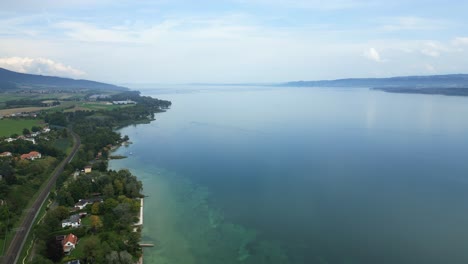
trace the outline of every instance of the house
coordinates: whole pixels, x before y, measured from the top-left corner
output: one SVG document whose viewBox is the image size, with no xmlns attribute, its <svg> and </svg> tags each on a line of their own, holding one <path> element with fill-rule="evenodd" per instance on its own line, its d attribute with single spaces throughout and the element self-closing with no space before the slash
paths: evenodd
<svg viewBox="0 0 468 264">
<path fill-rule="evenodd" d="M 34 160 L 42 157 L 41 153 L 40 153 L 36 151 L 31 151 L 31 152 L 27 154 L 23 154 L 19 157 L 23 160 L 26 159 L 30 160 Z"/>
<path fill-rule="evenodd" d="M 128 99 L 124 101 L 113 101 L 112 103 L 115 105 L 123 105 L 132 104 L 136 104 L 136 102 Z"/>
<path fill-rule="evenodd" d="M 5 139 L 5 141 L 10 143 L 11 142 L 15 141 L 17 139 L 15 138 L 9 138 Z"/>
<path fill-rule="evenodd" d="M 33 143 L 34 144 L 36 144 L 36 142 L 34 138 L 23 138 L 23 140 L 29 141 Z"/>
<path fill-rule="evenodd" d="M 2 152 L 4 153 L 0 153 L 0 157 L 11 157 L 12 155 L 12 153 L 10 152 Z"/>
<path fill-rule="evenodd" d="M 69 227 L 76 228 L 80 226 L 81 225 L 81 221 L 80 216 L 81 215 L 75 214 L 68 219 L 62 221 L 62 228 Z"/>
<path fill-rule="evenodd" d="M 68 234 L 62 242 L 63 250 L 65 254 L 69 254 L 75 247 L 78 241 L 78 237 L 71 233 L 69 234 Z"/>
<path fill-rule="evenodd" d="M 75 208 L 79 208 L 77 209 L 81 210 L 86 207 L 89 203 L 88 200 L 84 199 L 80 199 L 75 205 Z"/>
<path fill-rule="evenodd" d="M 79 200 L 78 203 L 75 204 L 75 209 L 81 210 L 87 206 L 87 205 L 96 203 L 97 202 L 102 203 L 104 199 L 97 197 L 96 198 L 82 199 Z"/>
<path fill-rule="evenodd" d="M 91 173 L 92 171 L 92 167 L 88 165 L 89 166 L 85 166 L 84 168 L 84 172 L 87 173 Z"/>
<path fill-rule="evenodd" d="M 49 133 L 50 132 L 50 128 L 48 127 L 44 127 L 42 130 L 43 133 Z"/>
<path fill-rule="evenodd" d="M 67 264 L 80 264 L 80 260 L 73 260 L 66 263 Z"/>
</svg>

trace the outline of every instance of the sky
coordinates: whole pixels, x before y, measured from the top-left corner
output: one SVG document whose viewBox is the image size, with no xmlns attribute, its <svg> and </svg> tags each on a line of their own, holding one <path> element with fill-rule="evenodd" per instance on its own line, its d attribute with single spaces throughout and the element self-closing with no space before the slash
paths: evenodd
<svg viewBox="0 0 468 264">
<path fill-rule="evenodd" d="M 359 77 L 379 77 L 460 73 L 468 73 L 468 1 L 404 0 L 383 1 L 379 0 L 201 0 L 193 1 L 171 0 L 16 0 L 0 2 L 0 67 L 22 72 L 94 80 L 113 83 L 265 83 L 301 80 L 314 80 Z"/>
</svg>

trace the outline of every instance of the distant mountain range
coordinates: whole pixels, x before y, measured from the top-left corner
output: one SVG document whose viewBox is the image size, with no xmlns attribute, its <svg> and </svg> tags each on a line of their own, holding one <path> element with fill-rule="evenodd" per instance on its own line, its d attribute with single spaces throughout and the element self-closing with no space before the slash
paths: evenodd
<svg viewBox="0 0 468 264">
<path fill-rule="evenodd" d="M 86 80 L 77 80 L 69 78 L 56 77 L 39 75 L 20 73 L 0 68 L 0 91 L 19 89 L 57 89 L 61 90 L 74 89 L 108 90 L 123 91 L 128 90 L 128 88 L 123 87 L 110 84 Z"/>
<path fill-rule="evenodd" d="M 468 74 L 451 74 L 449 75 L 414 76 L 383 78 L 355 78 L 331 80 L 307 81 L 297 81 L 282 83 L 281 86 L 300 87 L 357 87 L 380 88 L 419 88 L 417 89 L 426 88 L 468 88 Z"/>
</svg>

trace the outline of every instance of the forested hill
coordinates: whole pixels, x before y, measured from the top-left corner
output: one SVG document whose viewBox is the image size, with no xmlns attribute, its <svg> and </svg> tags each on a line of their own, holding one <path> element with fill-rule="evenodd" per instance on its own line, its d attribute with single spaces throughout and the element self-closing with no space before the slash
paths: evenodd
<svg viewBox="0 0 468 264">
<path fill-rule="evenodd" d="M 127 88 L 105 83 L 86 80 L 77 80 L 69 78 L 56 77 L 39 75 L 20 73 L 0 68 L 0 91 L 10 90 L 23 88 L 32 89 L 40 89 L 44 90 L 51 89 L 82 89 L 105 90 L 123 91 L 128 90 Z"/>
<path fill-rule="evenodd" d="M 281 86 L 302 87 L 347 87 L 392 88 L 392 87 L 399 88 L 405 87 L 420 88 L 468 88 L 468 74 L 452 74 L 448 75 L 415 76 L 383 78 L 355 78 L 331 80 L 307 81 L 294 81 L 281 84 Z"/>
</svg>

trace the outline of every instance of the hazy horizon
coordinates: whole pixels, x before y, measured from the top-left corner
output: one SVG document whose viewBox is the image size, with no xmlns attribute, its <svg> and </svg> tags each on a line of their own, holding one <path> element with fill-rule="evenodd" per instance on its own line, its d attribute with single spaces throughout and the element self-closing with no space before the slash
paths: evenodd
<svg viewBox="0 0 468 264">
<path fill-rule="evenodd" d="M 65 1 L 52 0 L 40 1 L 20 0 L 0 3 L 0 67 L 22 72 L 93 80 L 114 83 L 265 83 L 301 80 L 312 80 L 442 74 L 468 72 L 468 19 L 465 14 L 468 6 L 467 2 L 417 1 L 345 0 L 332 0 L 325 3 L 313 0 L 273 1 L 255 0 L 251 1 L 233 0 L 187 2 L 178 0 L 166 1 Z"/>
</svg>

